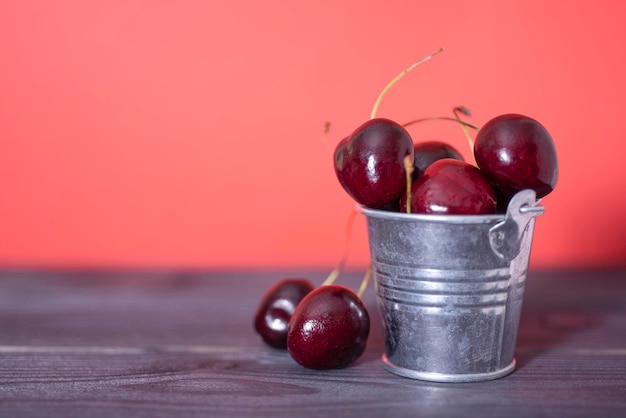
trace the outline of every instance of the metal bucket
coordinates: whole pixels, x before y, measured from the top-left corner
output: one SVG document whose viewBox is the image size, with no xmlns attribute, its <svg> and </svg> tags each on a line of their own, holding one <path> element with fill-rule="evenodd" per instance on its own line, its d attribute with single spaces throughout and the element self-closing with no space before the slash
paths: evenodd
<svg viewBox="0 0 626 418">
<path fill-rule="evenodd" d="M 360 208 L 367 220 L 370 251 L 378 301 L 385 335 L 385 350 L 383 360 L 388 370 L 398 375 L 421 380 L 444 382 L 466 382 L 496 379 L 511 373 L 515 367 L 514 353 L 531 246 L 535 217 L 543 213 L 543 207 L 536 205 L 535 191 L 525 189 L 513 197 L 505 215 L 430 215 L 410 214 Z"/>
</svg>

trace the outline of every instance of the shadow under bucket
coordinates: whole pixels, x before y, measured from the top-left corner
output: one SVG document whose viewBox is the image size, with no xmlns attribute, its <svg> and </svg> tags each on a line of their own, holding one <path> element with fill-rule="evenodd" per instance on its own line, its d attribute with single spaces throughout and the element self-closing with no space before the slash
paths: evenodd
<svg viewBox="0 0 626 418">
<path fill-rule="evenodd" d="M 543 207 L 536 205 L 535 191 L 523 190 L 513 197 L 505 215 L 432 215 L 410 214 L 360 208 L 367 220 L 372 267 L 385 337 L 385 352 L 383 360 L 388 370 L 402 376 L 422 380 L 444 382 L 468 382 L 495 379 L 511 373 L 515 367 L 514 353 L 531 246 L 535 217 L 543 214 Z"/>
</svg>

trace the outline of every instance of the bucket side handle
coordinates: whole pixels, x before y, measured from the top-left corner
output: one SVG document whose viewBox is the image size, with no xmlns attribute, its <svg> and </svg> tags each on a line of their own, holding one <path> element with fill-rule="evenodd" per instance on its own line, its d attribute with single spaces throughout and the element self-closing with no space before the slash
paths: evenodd
<svg viewBox="0 0 626 418">
<path fill-rule="evenodd" d="M 508 205 L 506 214 L 504 220 L 496 224 L 489 229 L 489 240 L 491 248 L 497 256 L 509 261 L 514 259 L 520 252 L 522 238 L 527 226 L 531 219 L 544 213 L 544 207 L 540 206 L 536 206 L 536 194 L 534 190 L 527 189 L 519 192 L 513 196 Z"/>
</svg>

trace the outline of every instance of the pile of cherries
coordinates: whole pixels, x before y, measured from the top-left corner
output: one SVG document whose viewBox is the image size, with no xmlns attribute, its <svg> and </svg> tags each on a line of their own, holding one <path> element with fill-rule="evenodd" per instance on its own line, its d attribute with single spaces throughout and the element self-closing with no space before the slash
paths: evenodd
<svg viewBox="0 0 626 418">
<path fill-rule="evenodd" d="M 305 367 L 313 369 L 328 369 L 345 367 L 360 357 L 365 350 L 370 328 L 370 320 L 368 312 L 360 297 L 349 288 L 333 284 L 323 285 L 316 288 L 307 280 L 294 278 L 280 280 L 265 293 L 255 315 L 254 325 L 256 330 L 267 344 L 277 349 L 286 349 L 295 361 Z"/>
<path fill-rule="evenodd" d="M 524 189 L 533 189 L 539 199 L 554 190 L 558 177 L 558 167 L 556 150 L 550 134 L 540 123 L 529 117 L 516 114 L 504 114 L 491 119 L 478 131 L 473 147 L 476 166 L 465 162 L 457 150 L 443 142 L 414 142 L 404 127 L 390 119 L 374 118 L 364 123 L 338 144 L 334 156 L 334 165 L 339 182 L 350 196 L 359 204 L 372 209 L 385 209 L 416 213 L 476 215 L 491 214 L 505 210 L 509 200 L 516 193 Z M 411 177 L 407 176 L 406 161 L 413 165 Z"/>
<path fill-rule="evenodd" d="M 554 189 L 558 179 L 558 166 L 556 150 L 550 134 L 537 120 L 518 114 L 507 114 L 495 117 L 478 130 L 475 141 L 466 133 L 471 145 L 476 165 L 466 162 L 455 148 L 441 141 L 414 142 L 405 127 L 389 119 L 375 117 L 375 111 L 380 100 L 390 86 L 411 69 L 430 58 L 433 53 L 403 72 L 388 85 L 376 102 L 371 118 L 337 144 L 334 154 L 334 168 L 340 184 L 357 203 L 368 208 L 413 213 L 448 215 L 480 215 L 504 212 L 509 201 L 517 192 L 526 189 L 534 190 L 538 199 L 544 197 Z M 307 368 L 324 369 L 345 367 L 360 357 L 365 349 L 370 327 L 370 318 L 360 296 L 345 286 L 325 283 L 316 288 L 306 279 L 283 279 L 270 288 L 263 296 L 255 315 L 254 326 L 265 342 L 272 347 L 286 349 L 295 361 Z M 456 121 L 463 126 L 470 126 L 457 117 Z"/>
</svg>

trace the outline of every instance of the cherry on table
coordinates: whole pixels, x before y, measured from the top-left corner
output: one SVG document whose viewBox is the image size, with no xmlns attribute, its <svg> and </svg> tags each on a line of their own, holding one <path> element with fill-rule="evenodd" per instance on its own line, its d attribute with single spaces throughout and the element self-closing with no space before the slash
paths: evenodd
<svg viewBox="0 0 626 418">
<path fill-rule="evenodd" d="M 287 349 L 287 335 L 289 322 L 298 305 L 304 297 L 315 288 L 307 279 L 293 278 L 287 278 L 276 283 L 265 292 L 256 311 L 254 321 L 254 326 L 256 331 L 269 346 L 276 348 Z"/>
<path fill-rule="evenodd" d="M 329 369 L 345 367 L 359 358 L 365 350 L 370 328 L 370 319 L 367 310 L 359 296 L 351 290 L 343 286 L 337 285 L 326 285 L 317 288 L 306 296 L 298 306 L 289 324 L 287 341 L 289 353 L 296 362 L 305 367 L 312 369 Z"/>
</svg>

